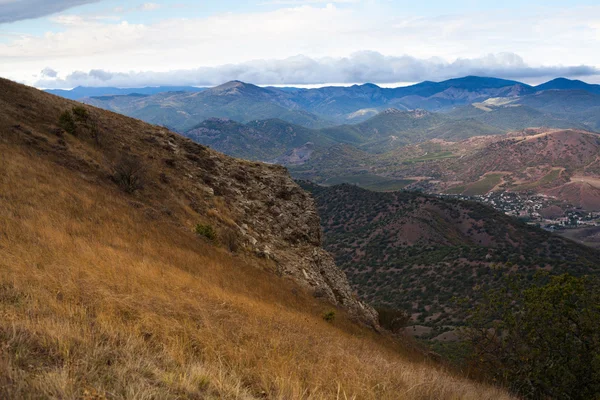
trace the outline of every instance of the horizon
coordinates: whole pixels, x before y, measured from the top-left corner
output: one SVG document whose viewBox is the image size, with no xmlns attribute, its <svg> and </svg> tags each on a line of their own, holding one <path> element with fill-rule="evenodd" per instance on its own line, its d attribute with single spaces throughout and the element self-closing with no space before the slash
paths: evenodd
<svg viewBox="0 0 600 400">
<path fill-rule="evenodd" d="M 257 86 L 263 88 L 272 88 L 283 89 L 287 88 L 294 89 L 317 89 L 331 87 L 345 87 L 347 88 L 355 86 L 375 85 L 383 89 L 393 89 L 414 86 L 426 82 L 441 83 L 450 80 L 454 80 L 468 78 L 493 79 L 511 80 L 489 76 L 480 76 L 470 75 L 468 76 L 459 76 L 439 81 L 402 82 L 387 84 L 380 84 L 372 82 L 354 83 L 340 83 L 308 84 L 283 84 L 279 85 L 267 84 L 258 84 L 237 80 L 226 81 L 214 86 L 175 85 L 159 85 L 137 86 L 124 87 L 116 86 L 79 86 L 68 88 L 55 88 L 35 87 L 41 90 L 47 90 L 45 91 L 55 90 L 72 91 L 79 88 L 93 89 L 98 88 L 112 88 L 125 90 L 130 89 L 158 88 L 163 87 L 191 87 L 199 89 L 211 89 L 232 82 L 237 82 Z M 549 82 L 563 79 L 570 81 L 577 81 L 594 86 L 594 84 L 581 79 L 570 79 L 562 76 L 558 76 L 547 80 L 537 81 L 535 84 L 517 80 L 513 81 L 533 87 L 539 86 Z"/>
</svg>

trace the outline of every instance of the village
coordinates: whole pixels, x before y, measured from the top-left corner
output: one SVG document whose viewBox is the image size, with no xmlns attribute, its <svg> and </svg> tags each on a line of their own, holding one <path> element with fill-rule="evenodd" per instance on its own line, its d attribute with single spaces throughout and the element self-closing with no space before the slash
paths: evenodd
<svg viewBox="0 0 600 400">
<path fill-rule="evenodd" d="M 536 225 L 546 230 L 551 231 L 579 228 L 586 226 L 600 226 L 600 212 L 590 212 L 558 200 L 552 197 L 538 194 L 532 195 L 522 194 L 510 192 L 491 192 L 484 195 L 469 196 L 461 195 L 442 195 L 442 196 L 485 203 L 496 209 L 506 214 L 520 219 L 531 225 Z"/>
</svg>

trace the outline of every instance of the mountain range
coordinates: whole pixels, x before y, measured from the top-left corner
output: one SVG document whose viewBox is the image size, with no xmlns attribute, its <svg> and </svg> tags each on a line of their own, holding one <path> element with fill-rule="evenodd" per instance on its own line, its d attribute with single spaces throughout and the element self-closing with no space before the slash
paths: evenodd
<svg viewBox="0 0 600 400">
<path fill-rule="evenodd" d="M 84 102 L 167 126 L 174 126 L 195 141 L 236 157 L 287 165 L 294 177 L 329 184 L 348 182 L 379 190 L 397 189 L 413 184 L 428 191 L 483 194 L 491 189 L 534 190 L 588 209 L 600 208 L 600 188 L 596 186 L 593 155 L 577 162 L 568 158 L 563 145 L 502 155 L 494 149 L 505 148 L 509 152 L 526 145 L 509 145 L 526 129 L 538 126 L 546 139 L 563 135 L 575 135 L 565 141 L 574 145 L 594 137 L 585 133 L 600 129 L 600 86 L 564 79 L 557 79 L 535 87 L 513 81 L 491 78 L 467 77 L 437 83 L 425 82 L 412 86 L 390 89 L 369 84 L 346 87 L 326 87 L 318 89 L 264 88 L 236 81 L 199 92 L 163 92 L 153 95 L 129 94 L 86 98 Z M 560 173 L 544 161 L 551 155 Z M 512 160 L 511 169 L 494 160 Z"/>
<path fill-rule="evenodd" d="M 558 102 L 565 101 L 564 97 L 570 97 L 569 102 L 583 93 L 594 96 L 600 96 L 600 85 L 593 85 L 580 81 L 561 78 L 536 86 L 531 86 L 520 82 L 501 79 L 470 76 L 439 82 L 424 82 L 407 87 L 383 88 L 373 84 L 356 85 L 348 87 L 326 87 L 311 89 L 260 87 L 251 84 L 235 81 L 207 90 L 196 88 L 154 88 L 132 89 L 98 88 L 76 88 L 71 91 L 53 91 L 52 93 L 85 101 L 100 107 L 126 113 L 153 123 L 164 124 L 182 132 L 210 117 L 226 117 L 241 122 L 257 119 L 279 118 L 308 127 L 318 127 L 337 124 L 361 122 L 388 108 L 396 108 L 402 110 L 424 109 L 430 111 L 448 111 L 457 107 L 499 98 L 506 99 L 527 99 L 516 103 L 523 105 L 539 100 L 540 91 L 550 98 L 559 97 Z M 582 107 L 586 109 L 590 107 L 587 103 L 577 105 L 578 111 Z M 154 116 L 151 111 L 161 109 L 160 115 Z M 202 95 L 189 96 L 190 92 L 194 93 L 207 92 Z M 249 112 L 245 112 L 244 106 L 251 106 Z M 574 92 L 566 95 L 559 92 Z M 140 93 L 146 96 L 142 101 Z M 559 106 L 553 112 L 561 111 Z M 298 112 L 305 113 L 301 117 Z M 189 93 L 174 93 L 181 91 Z"/>
</svg>

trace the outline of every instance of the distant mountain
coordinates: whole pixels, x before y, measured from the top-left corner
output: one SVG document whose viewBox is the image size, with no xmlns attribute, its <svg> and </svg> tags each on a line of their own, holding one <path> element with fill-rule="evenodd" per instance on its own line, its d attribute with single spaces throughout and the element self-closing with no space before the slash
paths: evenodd
<svg viewBox="0 0 600 400">
<path fill-rule="evenodd" d="M 163 125 L 181 132 L 187 131 L 208 118 L 227 118 L 243 123 L 259 119 L 279 118 L 292 123 L 308 127 L 320 127 L 332 125 L 326 121 L 302 109 L 291 100 L 289 95 L 280 90 L 263 88 L 250 84 L 234 81 L 200 92 L 167 92 L 145 97 L 133 96 L 117 97 L 93 97 L 83 101 L 96 106 L 118 112 L 155 124 Z"/>
<path fill-rule="evenodd" d="M 505 102 L 487 101 L 483 103 L 477 103 L 457 108 L 446 114 L 450 118 L 461 120 L 468 119 L 473 119 L 490 126 L 505 130 L 518 130 L 533 127 L 568 128 L 590 129 L 590 127 L 583 123 L 573 119 L 572 116 L 558 115 L 542 111 L 532 107 L 514 102 Z"/>
<path fill-rule="evenodd" d="M 97 87 L 84 87 L 80 86 L 70 90 L 53 89 L 45 90 L 49 93 L 73 100 L 78 100 L 89 97 L 137 94 L 151 95 L 164 92 L 199 92 L 206 89 L 189 86 L 164 86 L 154 87 L 132 88 Z"/>
<path fill-rule="evenodd" d="M 375 193 L 350 185 L 323 187 L 302 181 L 301 185 L 312 193 L 317 203 L 325 236 L 325 247 L 332 253 L 358 293 L 372 302 L 406 310 L 411 313 L 415 324 L 437 329 L 431 332 L 433 336 L 463 322 L 464 316 L 453 306 L 452 297 L 468 297 L 475 301 L 481 290 L 501 284 L 501 275 L 511 270 L 532 276 L 539 268 L 545 268 L 554 273 L 599 274 L 600 252 L 582 246 L 526 224 L 482 204 L 435 197 L 412 192 Z"/>
<path fill-rule="evenodd" d="M 594 94 L 600 95 L 600 85 L 594 84 L 589 84 L 580 80 L 572 80 L 564 78 L 558 78 L 535 87 L 535 91 L 558 90 L 584 90 Z"/>
<path fill-rule="evenodd" d="M 539 92 L 519 98 L 516 103 L 528 106 L 544 112 L 564 115 L 573 119 L 577 119 L 579 113 L 584 112 L 590 109 L 600 109 L 600 95 L 581 89 L 571 89 L 567 90 L 551 90 Z"/>
<path fill-rule="evenodd" d="M 389 109 L 360 124 L 318 129 L 312 129 L 290 123 L 281 119 L 256 120 L 243 124 L 227 118 L 211 118 L 202 122 L 183 134 L 199 143 L 209 146 L 232 156 L 296 166 L 307 163 L 321 168 L 329 163 L 332 152 L 330 148 L 343 144 L 350 146 L 354 155 L 360 153 L 365 155 L 359 159 L 369 158 L 368 153 L 383 153 L 392 149 L 436 138 L 444 138 L 448 140 L 458 140 L 473 136 L 498 135 L 505 132 L 472 119 L 462 120 L 450 119 L 440 114 L 432 113 L 423 110 L 407 111 Z M 355 160 L 349 157 L 347 165 L 340 164 L 340 168 L 351 168 Z"/>
<path fill-rule="evenodd" d="M 262 87 L 238 81 L 233 81 L 204 91 L 166 92 L 159 88 L 140 90 L 135 93 L 151 95 L 143 99 L 132 95 L 131 89 L 123 93 L 111 88 L 98 89 L 100 94 L 88 96 L 87 103 L 176 129 L 182 133 L 210 117 L 227 118 L 243 123 L 258 119 L 278 119 L 311 128 L 320 128 L 334 125 L 364 122 L 381 112 L 391 108 L 403 111 L 418 110 L 453 112 L 455 108 L 491 101 L 528 105 L 536 111 L 544 113 L 560 113 L 563 108 L 577 108 L 579 113 L 590 109 L 567 103 L 576 98 L 573 94 L 560 97 L 554 93 L 576 90 L 595 96 L 597 85 L 589 85 L 579 81 L 557 80 L 535 87 L 515 81 L 485 77 L 469 76 L 440 82 L 424 82 L 406 87 L 383 88 L 371 83 L 346 87 L 326 87 L 311 89 Z M 570 119 L 561 116 L 547 115 L 537 118 L 541 123 L 546 119 L 563 119 L 569 122 L 591 123 L 594 130 L 598 121 L 592 116 Z M 501 129 L 521 129 L 533 125 L 523 125 L 518 118 L 516 123 L 512 122 L 509 116 L 494 126 Z M 552 106 L 538 110 L 534 104 L 539 104 L 546 98 L 553 98 Z M 552 122 L 534 126 L 570 127 Z M 112 96 L 124 94 L 128 96 L 118 99 Z M 587 101 L 580 95 L 580 101 Z"/>
</svg>

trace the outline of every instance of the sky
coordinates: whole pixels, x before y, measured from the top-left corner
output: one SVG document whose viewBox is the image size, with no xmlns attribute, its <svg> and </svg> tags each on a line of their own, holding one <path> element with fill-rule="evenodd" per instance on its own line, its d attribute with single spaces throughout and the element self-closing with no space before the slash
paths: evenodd
<svg viewBox="0 0 600 400">
<path fill-rule="evenodd" d="M 427 80 L 437 81 L 468 75 L 493 76 L 536 84 L 561 76 L 600 84 L 600 3 L 596 0 L 505 0 L 501 2 L 466 0 L 395 1 L 391 0 L 223 0 L 216 1 L 166 0 L 0 0 L 0 76 L 42 88 L 71 88 L 77 86 L 104 86 L 133 87 L 167 85 L 213 86 L 231 80 L 240 80 L 260 85 L 319 86 L 329 84 L 375 83 L 384 86 L 395 86 Z"/>
</svg>

